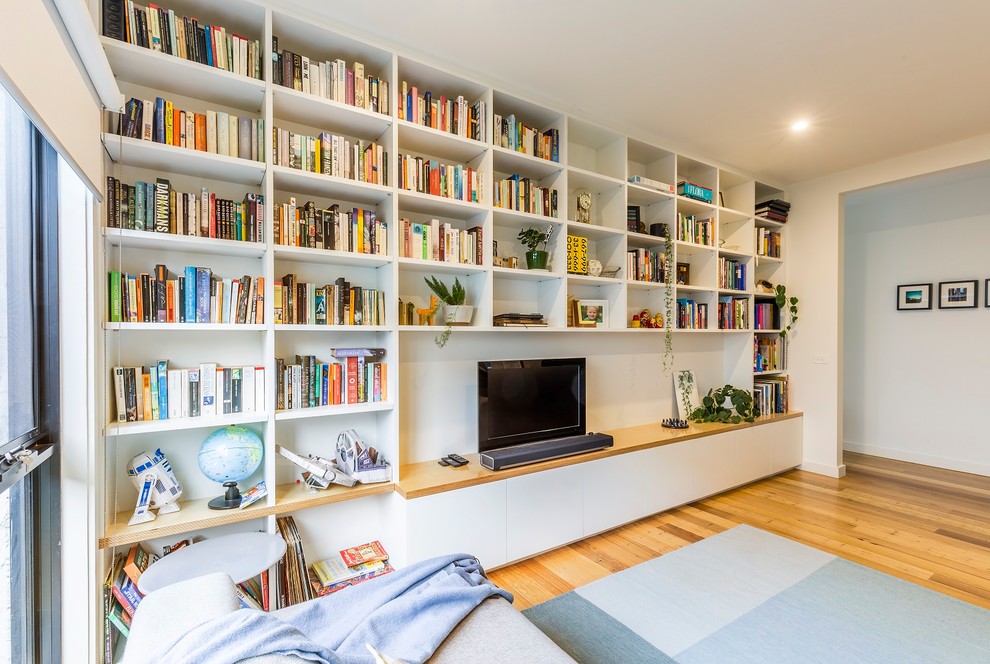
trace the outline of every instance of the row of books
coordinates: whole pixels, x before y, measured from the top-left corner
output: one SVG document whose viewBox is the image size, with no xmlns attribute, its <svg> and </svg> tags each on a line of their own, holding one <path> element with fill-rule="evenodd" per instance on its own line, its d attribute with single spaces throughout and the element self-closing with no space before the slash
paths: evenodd
<svg viewBox="0 0 990 664">
<path fill-rule="evenodd" d="M 518 120 L 514 113 L 504 117 L 496 113 L 494 117 L 493 127 L 494 133 L 493 142 L 497 146 L 531 155 L 554 162 L 559 162 L 559 130 L 554 128 L 548 129 L 542 133 L 536 128 L 529 126 Z"/>
<path fill-rule="evenodd" d="M 375 210 L 357 208 L 343 209 L 337 204 L 332 204 L 329 208 L 321 209 L 311 200 L 298 207 L 295 197 L 291 197 L 288 201 L 275 208 L 273 223 L 274 241 L 276 245 L 314 248 L 367 254 L 384 255 L 388 254 L 387 223 L 378 218 Z"/>
<path fill-rule="evenodd" d="M 460 164 L 445 164 L 437 160 L 410 155 L 399 154 L 399 185 L 401 189 L 469 202 L 478 203 L 483 199 L 483 177 L 478 171 Z"/>
<path fill-rule="evenodd" d="M 749 329 L 749 298 L 734 298 L 730 296 L 721 296 L 718 300 L 718 328 L 722 330 L 745 330 Z"/>
<path fill-rule="evenodd" d="M 193 369 L 168 369 L 168 360 L 161 360 L 147 367 L 113 367 L 116 413 L 116 422 L 153 421 L 237 413 L 260 412 L 265 410 L 265 367 L 221 367 L 214 363 L 204 363 Z"/>
<path fill-rule="evenodd" d="M 789 408 L 789 376 L 761 377 L 754 381 L 754 413 L 758 416 L 771 415 L 777 413 L 787 413 Z"/>
<path fill-rule="evenodd" d="M 707 246 L 714 246 L 714 221 L 711 217 L 699 219 L 692 215 L 682 213 L 678 213 L 677 217 L 676 234 L 676 239 L 679 240 Z"/>
<path fill-rule="evenodd" d="M 339 362 L 319 362 L 315 355 L 296 355 L 293 363 L 288 363 L 282 358 L 276 358 L 276 368 L 277 382 L 276 401 L 278 410 L 292 410 L 332 405 L 382 402 L 388 400 L 388 375 L 387 364 L 382 361 L 373 361 L 375 357 L 351 356 L 340 358 Z"/>
<path fill-rule="evenodd" d="M 708 304 L 696 302 L 695 300 L 686 298 L 678 298 L 675 303 L 676 310 L 675 313 L 677 320 L 677 329 L 708 329 Z"/>
<path fill-rule="evenodd" d="M 338 277 L 333 284 L 319 285 L 300 281 L 290 272 L 274 283 L 274 324 L 327 325 L 385 325 L 384 301 L 385 297 L 382 290 L 351 285 L 344 277 Z"/>
<path fill-rule="evenodd" d="M 779 310 L 774 303 L 766 302 L 757 302 L 754 308 L 754 321 L 756 330 L 772 330 L 779 329 Z"/>
<path fill-rule="evenodd" d="M 218 25 L 202 24 L 195 18 L 177 15 L 175 11 L 151 4 L 145 7 L 136 4 L 130 0 L 103 0 L 103 34 L 115 39 L 163 53 L 257 79 L 262 79 L 262 62 L 263 52 L 259 41 L 249 39 Z"/>
<path fill-rule="evenodd" d="M 554 218 L 558 217 L 558 199 L 557 190 L 549 187 L 541 187 L 528 177 L 521 177 L 518 173 L 495 183 L 493 206 L 499 208 L 520 211 Z"/>
<path fill-rule="evenodd" d="M 406 257 L 427 260 L 474 265 L 481 265 L 483 261 L 483 230 L 481 226 L 475 226 L 465 230 L 455 228 L 448 222 L 441 222 L 434 218 L 428 223 L 416 223 L 402 217 L 402 255 Z"/>
<path fill-rule="evenodd" d="M 213 323 L 264 324 L 264 277 L 253 277 L 246 275 L 239 279 L 222 279 L 215 276 L 210 268 L 189 266 L 185 267 L 183 273 L 175 277 L 164 264 L 158 264 L 151 273 L 130 274 L 114 270 L 109 273 L 108 308 L 110 322 L 149 323 Z"/>
<path fill-rule="evenodd" d="M 330 100 L 378 113 L 388 114 L 388 83 L 384 78 L 366 73 L 364 64 L 356 61 L 351 68 L 344 59 L 338 59 L 322 61 L 284 49 L 278 49 L 278 37 L 273 35 L 273 67 L 272 72 L 274 84 Z"/>
<path fill-rule="evenodd" d="M 640 248 L 627 250 L 627 260 L 626 273 L 629 279 L 646 282 L 663 283 L 665 278 L 665 255 L 663 251 L 656 251 Z"/>
<path fill-rule="evenodd" d="M 362 182 L 383 185 L 388 184 L 388 154 L 381 145 L 370 141 L 354 140 L 327 132 L 322 132 L 317 136 L 298 134 L 285 129 L 274 128 L 273 138 L 275 165 Z"/>
<path fill-rule="evenodd" d="M 787 346 L 784 339 L 778 336 L 756 335 L 754 339 L 754 372 L 781 371 L 786 370 L 786 358 Z"/>
<path fill-rule="evenodd" d="M 106 625 L 107 630 L 114 629 L 125 638 L 129 636 L 129 629 L 135 612 L 143 598 L 137 586 L 141 575 L 148 566 L 158 560 L 158 556 L 147 552 L 142 546 L 135 544 L 126 554 L 120 553 L 114 555 L 108 574 L 104 583 L 104 602 Z"/>
<path fill-rule="evenodd" d="M 138 181 L 129 185 L 114 177 L 108 175 L 105 204 L 107 226 L 113 228 L 253 242 L 264 242 L 265 203 L 263 194 L 246 193 L 242 201 L 221 198 L 204 186 L 198 194 L 176 191 L 167 178 L 156 178 L 155 182 Z"/>
<path fill-rule="evenodd" d="M 394 571 L 388 560 L 388 554 L 378 540 L 339 551 L 336 555 L 313 564 L 309 571 L 309 578 L 314 594 L 321 597 L 338 591 L 347 587 Z"/>
<path fill-rule="evenodd" d="M 115 132 L 122 136 L 184 148 L 255 161 L 264 161 L 264 119 L 238 116 L 222 111 L 209 110 L 203 113 L 179 109 L 172 101 L 157 96 L 154 101 L 131 98 L 125 104 L 123 113 L 113 115 L 119 119 Z"/>
<path fill-rule="evenodd" d="M 780 199 L 772 199 L 772 200 L 761 202 L 756 204 L 755 215 L 783 223 L 787 221 L 791 204 Z"/>
<path fill-rule="evenodd" d="M 781 257 L 782 236 L 780 232 L 758 227 L 755 230 L 756 254 L 760 256 L 765 256 L 777 258 Z"/>
<path fill-rule="evenodd" d="M 747 269 L 745 264 L 736 259 L 723 257 L 719 257 L 718 266 L 718 288 L 724 289 L 741 290 L 747 290 Z"/>
<path fill-rule="evenodd" d="M 397 111 L 399 119 L 478 141 L 485 142 L 486 102 L 482 99 L 473 104 L 469 103 L 462 94 L 453 99 L 442 94 L 438 97 L 426 90 L 421 96 L 416 85 L 410 86 L 403 80 L 401 84 L 401 96 Z"/>
</svg>

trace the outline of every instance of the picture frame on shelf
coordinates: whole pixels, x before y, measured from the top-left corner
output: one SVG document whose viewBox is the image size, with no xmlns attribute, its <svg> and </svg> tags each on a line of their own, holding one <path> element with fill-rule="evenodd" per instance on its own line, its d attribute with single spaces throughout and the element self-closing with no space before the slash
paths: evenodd
<svg viewBox="0 0 990 664">
<path fill-rule="evenodd" d="M 578 327 L 608 327 L 608 300 L 594 300 L 582 299 L 576 301 L 577 312 L 576 319 Z"/>
<path fill-rule="evenodd" d="M 685 420 L 689 418 L 692 412 L 702 404 L 695 376 L 693 370 L 681 370 L 673 373 L 674 391 L 678 417 Z"/>
<path fill-rule="evenodd" d="M 977 308 L 978 304 L 978 280 L 962 280 L 958 281 L 939 282 L 939 309 Z"/>
<path fill-rule="evenodd" d="M 932 283 L 919 283 L 915 284 L 898 285 L 897 290 L 897 310 L 932 310 Z"/>
<path fill-rule="evenodd" d="M 677 263 L 676 268 L 676 285 L 689 285 L 690 281 L 690 264 L 686 263 Z"/>
</svg>

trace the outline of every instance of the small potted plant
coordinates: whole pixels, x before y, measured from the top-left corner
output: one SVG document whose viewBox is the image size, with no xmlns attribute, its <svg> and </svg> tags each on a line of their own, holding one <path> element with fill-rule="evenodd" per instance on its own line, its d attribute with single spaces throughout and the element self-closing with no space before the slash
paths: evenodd
<svg viewBox="0 0 990 664">
<path fill-rule="evenodd" d="M 527 268 L 533 270 L 546 270 L 549 255 L 546 248 L 552 234 L 553 228 L 552 224 L 548 226 L 545 232 L 535 228 L 526 228 L 519 231 L 517 238 L 530 250 L 525 254 L 526 258 Z M 538 249 L 540 245 L 543 245 L 543 250 Z"/>
<path fill-rule="evenodd" d="M 466 292 L 456 276 L 453 286 L 449 288 L 435 276 L 430 276 L 424 280 L 430 289 L 443 305 L 443 318 L 445 325 L 445 329 L 435 340 L 437 346 L 442 348 L 446 343 L 452 331 L 452 325 L 462 326 L 469 325 L 473 314 L 473 306 L 465 305 Z"/>
</svg>

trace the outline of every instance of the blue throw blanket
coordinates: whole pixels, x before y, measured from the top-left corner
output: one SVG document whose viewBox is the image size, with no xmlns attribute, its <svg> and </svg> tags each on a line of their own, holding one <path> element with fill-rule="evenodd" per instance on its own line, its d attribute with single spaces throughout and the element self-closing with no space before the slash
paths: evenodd
<svg viewBox="0 0 990 664">
<path fill-rule="evenodd" d="M 369 644 L 385 656 L 413 664 L 426 661 L 455 626 L 485 598 L 498 594 L 512 602 L 512 596 L 489 582 L 484 576 L 477 560 L 462 553 L 428 560 L 326 596 L 272 613 L 245 609 L 221 616 L 195 628 L 147 660 L 152 662 L 231 664 L 250 657 L 269 654 L 295 655 L 307 661 L 329 664 L 373 664 L 375 660 L 364 644 Z"/>
</svg>

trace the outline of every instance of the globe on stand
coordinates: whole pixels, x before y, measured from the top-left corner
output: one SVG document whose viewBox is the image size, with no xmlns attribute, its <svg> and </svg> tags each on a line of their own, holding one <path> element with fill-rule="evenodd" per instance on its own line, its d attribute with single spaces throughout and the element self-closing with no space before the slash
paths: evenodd
<svg viewBox="0 0 990 664">
<path fill-rule="evenodd" d="M 242 426 L 228 426 L 217 430 L 208 435 L 201 445 L 198 457 L 198 461 L 201 472 L 212 481 L 223 483 L 226 494 L 210 500 L 208 507 L 215 510 L 234 509 L 240 506 L 241 496 L 236 483 L 251 476 L 259 467 L 263 458 L 264 448 L 260 437 L 252 431 Z"/>
</svg>

